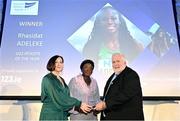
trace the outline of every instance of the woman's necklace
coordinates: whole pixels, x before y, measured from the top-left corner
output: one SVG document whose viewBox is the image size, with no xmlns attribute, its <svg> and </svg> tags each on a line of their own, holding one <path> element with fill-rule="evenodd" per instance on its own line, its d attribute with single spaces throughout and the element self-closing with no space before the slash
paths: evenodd
<svg viewBox="0 0 180 121">
<path fill-rule="evenodd" d="M 112 50 L 118 50 L 119 48 L 119 44 L 117 40 L 110 40 L 107 45 L 108 48 Z"/>
</svg>

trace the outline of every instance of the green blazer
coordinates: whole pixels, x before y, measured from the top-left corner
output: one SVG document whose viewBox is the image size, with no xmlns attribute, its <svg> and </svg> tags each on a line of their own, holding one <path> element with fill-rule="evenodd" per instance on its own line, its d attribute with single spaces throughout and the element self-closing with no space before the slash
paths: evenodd
<svg viewBox="0 0 180 121">
<path fill-rule="evenodd" d="M 79 107 L 81 104 L 81 102 L 75 98 L 71 97 L 70 96 L 70 92 L 68 87 L 64 81 L 65 86 L 64 87 L 55 75 L 51 73 L 48 74 L 43 77 L 43 79 L 41 85 L 41 100 L 43 104 L 42 107 L 40 114 L 40 119 L 38 120 L 67 120 L 68 118 L 68 111 L 74 107 L 75 106 Z M 61 78 L 63 81 L 65 80 L 61 77 Z"/>
</svg>

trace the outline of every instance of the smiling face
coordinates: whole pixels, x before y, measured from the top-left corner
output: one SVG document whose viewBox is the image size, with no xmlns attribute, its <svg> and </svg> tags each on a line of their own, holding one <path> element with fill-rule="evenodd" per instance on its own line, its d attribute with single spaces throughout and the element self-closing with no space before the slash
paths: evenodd
<svg viewBox="0 0 180 121">
<path fill-rule="evenodd" d="M 101 25 L 104 29 L 106 32 L 111 33 L 117 32 L 117 31 L 119 28 L 120 21 L 119 20 L 119 15 L 117 11 L 111 8 L 107 8 L 109 9 L 105 9 L 99 14 L 98 18 L 99 16 L 99 20 Z"/>
<path fill-rule="evenodd" d="M 61 57 L 58 57 L 55 61 L 54 67 L 55 66 L 54 72 L 59 73 L 63 71 L 64 65 L 63 61 Z"/>
<path fill-rule="evenodd" d="M 124 56 L 120 54 L 115 54 L 113 55 L 112 56 L 112 66 L 115 73 L 119 73 L 123 71 L 124 70 L 126 66 L 126 62 Z"/>
<path fill-rule="evenodd" d="M 90 76 L 91 75 L 93 71 L 93 66 L 89 63 L 87 63 L 83 65 L 82 72 L 84 76 Z"/>
</svg>

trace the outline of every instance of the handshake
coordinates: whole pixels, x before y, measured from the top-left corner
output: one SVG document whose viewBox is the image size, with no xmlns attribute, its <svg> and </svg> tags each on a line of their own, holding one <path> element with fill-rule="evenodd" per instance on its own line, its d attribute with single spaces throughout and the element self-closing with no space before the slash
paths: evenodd
<svg viewBox="0 0 180 121">
<path fill-rule="evenodd" d="M 88 113 L 92 111 L 97 112 L 104 110 L 106 107 L 106 103 L 103 101 L 102 101 L 98 103 L 94 106 L 91 106 L 85 103 L 81 103 L 80 109 L 83 111 L 81 112 Z"/>
</svg>

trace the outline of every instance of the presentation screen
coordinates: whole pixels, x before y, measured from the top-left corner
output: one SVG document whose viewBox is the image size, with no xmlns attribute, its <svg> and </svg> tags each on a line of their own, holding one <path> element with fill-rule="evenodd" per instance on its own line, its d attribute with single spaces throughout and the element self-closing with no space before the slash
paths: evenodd
<svg viewBox="0 0 180 121">
<path fill-rule="evenodd" d="M 58 55 L 64 56 L 64 69 L 61 76 L 64 78 L 66 83 L 68 84 L 71 78 L 81 73 L 80 66 L 81 62 L 85 59 L 91 59 L 95 62 L 95 67 L 93 71 L 92 77 L 96 79 L 99 87 L 100 95 L 103 94 L 104 87 L 109 76 L 113 73 L 111 61 L 112 54 L 119 52 L 125 55 L 127 61 L 127 65 L 136 71 L 139 75 L 143 92 L 143 96 L 180 96 L 180 56 L 172 2 L 172 0 L 40 0 L 7 0 L 6 2 L 3 29 L 0 44 L 0 96 L 39 96 L 41 92 L 41 83 L 43 76 L 49 73 L 46 69 L 46 65 L 51 56 Z"/>
</svg>

